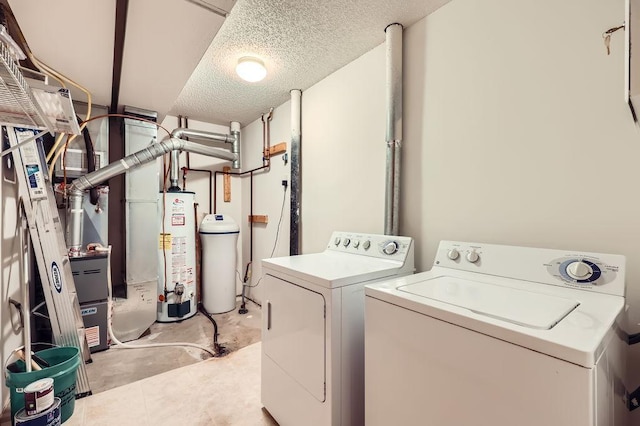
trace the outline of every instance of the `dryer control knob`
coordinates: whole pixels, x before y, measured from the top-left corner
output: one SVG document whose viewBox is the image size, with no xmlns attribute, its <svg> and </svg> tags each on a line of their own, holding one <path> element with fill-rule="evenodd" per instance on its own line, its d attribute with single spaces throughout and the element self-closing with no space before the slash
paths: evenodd
<svg viewBox="0 0 640 426">
<path fill-rule="evenodd" d="M 343 242 L 344 247 L 348 247 L 351 242 L 352 241 L 348 238 L 345 238 Z"/>
<path fill-rule="evenodd" d="M 366 240 L 363 244 L 363 248 L 366 250 L 368 250 L 370 248 L 371 244 L 370 240 Z"/>
<path fill-rule="evenodd" d="M 457 249 L 453 248 L 454 249 L 449 250 L 447 254 L 447 257 L 452 260 L 455 260 L 459 258 L 459 252 Z"/>
<path fill-rule="evenodd" d="M 478 261 L 479 260 L 479 256 L 477 252 L 474 250 L 470 250 L 466 255 L 466 260 L 470 262 L 470 263 L 474 263 Z"/>
<path fill-rule="evenodd" d="M 360 243 L 360 241 L 358 240 L 354 240 L 352 244 L 354 248 L 358 249 L 357 248 L 359 247 Z"/>
<path fill-rule="evenodd" d="M 585 279 L 591 276 L 593 272 L 592 268 L 587 264 L 581 261 L 576 261 L 568 265 L 567 270 L 568 274 L 572 277 L 578 279 Z"/>
<path fill-rule="evenodd" d="M 334 243 L 337 247 L 339 245 L 341 241 L 340 237 L 336 237 L 334 241 Z"/>
<path fill-rule="evenodd" d="M 383 252 L 388 255 L 392 255 L 396 253 L 397 252 L 399 247 L 397 242 L 393 241 L 389 241 L 383 244 Z"/>
</svg>

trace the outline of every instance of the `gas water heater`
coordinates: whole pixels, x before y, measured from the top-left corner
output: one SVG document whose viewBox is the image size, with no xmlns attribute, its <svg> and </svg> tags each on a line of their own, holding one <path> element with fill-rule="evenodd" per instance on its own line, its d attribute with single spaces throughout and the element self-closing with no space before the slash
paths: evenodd
<svg viewBox="0 0 640 426">
<path fill-rule="evenodd" d="M 195 193 L 191 192 L 182 191 L 161 193 L 158 204 L 159 242 L 157 322 L 173 322 L 189 318 L 196 314 L 197 310 L 196 279 L 195 210 Z"/>
</svg>

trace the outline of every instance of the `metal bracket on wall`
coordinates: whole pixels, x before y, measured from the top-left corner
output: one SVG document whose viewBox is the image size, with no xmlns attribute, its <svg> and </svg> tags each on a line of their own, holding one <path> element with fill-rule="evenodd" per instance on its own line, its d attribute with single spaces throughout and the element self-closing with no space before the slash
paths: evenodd
<svg viewBox="0 0 640 426">
<path fill-rule="evenodd" d="M 629 411 L 633 411 L 638 408 L 640 407 L 640 388 L 639 386 L 636 390 L 627 395 L 627 407 Z"/>
<path fill-rule="evenodd" d="M 626 340 L 628 345 L 633 345 L 639 343 L 640 343 L 640 333 L 634 333 L 636 334 L 628 335 L 627 336 Z"/>
</svg>

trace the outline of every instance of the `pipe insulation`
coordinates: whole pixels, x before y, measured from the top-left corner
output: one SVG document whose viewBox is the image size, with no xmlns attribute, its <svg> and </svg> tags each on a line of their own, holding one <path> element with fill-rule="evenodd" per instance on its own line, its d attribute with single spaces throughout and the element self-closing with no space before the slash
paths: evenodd
<svg viewBox="0 0 640 426">
<path fill-rule="evenodd" d="M 290 201 L 290 255 L 298 255 L 300 252 L 300 233 L 301 223 L 300 219 L 301 211 L 301 111 L 301 102 L 302 90 L 295 89 L 291 91 L 291 130 L 290 175 L 291 186 Z"/>
<path fill-rule="evenodd" d="M 78 178 L 72 182 L 67 191 L 68 199 L 67 222 L 67 243 L 70 256 L 75 256 L 79 254 L 82 246 L 83 222 L 84 209 L 83 202 L 85 191 L 129 170 L 152 161 L 168 153 L 181 150 L 231 161 L 235 161 L 239 155 L 220 148 L 211 147 L 177 138 L 171 137 L 150 146 L 110 164 L 96 171 Z"/>
<path fill-rule="evenodd" d="M 237 155 L 232 161 L 232 169 L 241 169 L 240 152 L 240 122 L 230 122 L 230 134 L 224 134 L 199 130 L 183 127 L 172 130 L 171 137 L 180 139 L 184 137 L 202 141 L 217 141 L 231 144 L 231 153 Z M 170 180 L 170 189 L 179 189 L 179 174 L 180 168 L 179 151 L 174 151 L 171 155 Z"/>
<path fill-rule="evenodd" d="M 402 43 L 403 29 L 401 24 L 395 23 L 385 27 L 386 39 L 386 65 L 387 69 L 386 78 L 387 115 L 386 132 L 386 180 L 385 203 L 385 220 L 384 235 L 398 235 L 399 229 L 399 216 L 402 136 L 402 117 L 403 91 L 402 68 L 403 59 L 402 52 L 403 47 Z"/>
</svg>

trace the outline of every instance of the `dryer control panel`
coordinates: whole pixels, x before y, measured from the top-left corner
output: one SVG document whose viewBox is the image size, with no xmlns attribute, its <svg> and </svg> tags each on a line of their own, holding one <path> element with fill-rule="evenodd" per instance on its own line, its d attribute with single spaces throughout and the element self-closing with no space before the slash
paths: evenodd
<svg viewBox="0 0 640 426">
<path fill-rule="evenodd" d="M 327 245 L 327 250 L 364 255 L 366 256 L 394 260 L 405 260 L 413 249 L 412 238 L 401 236 L 393 236 L 374 234 L 368 234 L 348 232 L 340 232 L 338 231 L 333 233 Z"/>
<path fill-rule="evenodd" d="M 524 247 L 450 241 L 441 241 L 433 267 L 441 267 L 475 272 L 497 276 L 585 290 L 614 295 L 625 296 L 625 256 L 619 255 Z"/>
</svg>

